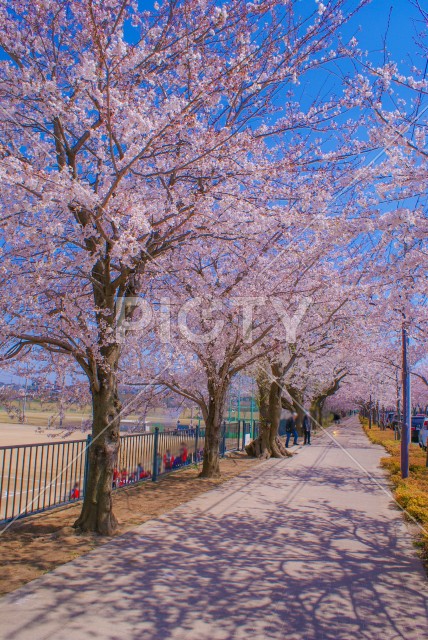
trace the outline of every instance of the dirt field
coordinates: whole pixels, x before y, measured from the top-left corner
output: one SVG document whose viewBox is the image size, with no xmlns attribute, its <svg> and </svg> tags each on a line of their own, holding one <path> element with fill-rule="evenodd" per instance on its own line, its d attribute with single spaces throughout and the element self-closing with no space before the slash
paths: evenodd
<svg viewBox="0 0 428 640">
<path fill-rule="evenodd" d="M 69 440 L 84 439 L 89 432 L 91 428 L 81 427 L 90 420 L 90 413 L 66 412 L 64 419 L 64 429 L 48 428 L 49 419 L 56 413 L 51 409 L 40 410 L 33 407 L 26 412 L 26 423 L 21 423 L 15 418 L 11 418 L 5 411 L 0 409 L 0 446 L 7 446 L 42 443 L 60 440 Z M 147 416 L 147 424 L 152 427 L 174 427 L 177 419 L 161 409 L 157 409 Z M 140 424 L 138 415 L 131 415 L 123 419 L 121 427 L 123 433 L 126 433 L 126 426 Z"/>
<path fill-rule="evenodd" d="M 77 430 L 71 434 L 65 436 L 63 431 L 57 430 L 42 430 L 37 425 L 31 424 L 13 424 L 0 422 L 0 446 L 13 446 L 25 444 L 34 444 L 50 442 L 54 442 L 60 440 L 66 440 L 85 439 L 88 432 Z"/>
<path fill-rule="evenodd" d="M 68 507 L 45 513 L 16 522 L 8 528 L 0 527 L 0 595 L 9 592 L 64 563 L 86 553 L 109 540 L 96 535 L 77 534 L 71 526 L 80 512 L 80 503 Z M 119 534 L 171 510 L 177 506 L 256 465 L 260 462 L 249 458 L 244 453 L 234 453 L 221 461 L 222 478 L 214 480 L 197 479 L 198 470 L 194 467 L 173 473 L 161 478 L 158 483 L 147 482 L 118 490 L 114 495 L 114 511 L 120 523 Z"/>
</svg>

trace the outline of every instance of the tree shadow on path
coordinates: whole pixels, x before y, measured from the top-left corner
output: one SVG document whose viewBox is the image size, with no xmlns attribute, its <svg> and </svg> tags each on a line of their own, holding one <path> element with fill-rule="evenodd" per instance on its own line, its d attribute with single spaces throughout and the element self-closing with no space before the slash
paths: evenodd
<svg viewBox="0 0 428 640">
<path fill-rule="evenodd" d="M 224 640 L 245 638 L 307 640 L 395 639 L 418 640 L 427 637 L 427 587 L 419 560 L 409 550 L 405 525 L 383 495 L 384 508 L 379 509 L 380 489 L 361 482 L 361 476 L 350 477 L 348 468 L 318 469 L 314 474 L 311 464 L 291 472 L 283 461 L 266 464 L 258 475 L 248 474 L 213 491 L 209 500 L 205 495 L 67 565 L 5 598 L 0 605 L 0 620 L 7 614 L 16 616 L 12 624 L 7 625 L 8 640 L 44 638 L 66 639 L 89 638 L 108 640 L 124 639 Z M 361 502 L 352 503 L 357 491 Z"/>
</svg>

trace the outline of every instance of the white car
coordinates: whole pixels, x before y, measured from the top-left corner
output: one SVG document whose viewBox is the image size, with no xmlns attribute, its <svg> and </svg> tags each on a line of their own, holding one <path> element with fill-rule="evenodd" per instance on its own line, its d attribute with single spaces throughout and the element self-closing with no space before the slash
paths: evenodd
<svg viewBox="0 0 428 640">
<path fill-rule="evenodd" d="M 419 431 L 419 446 L 423 448 L 425 450 L 427 449 L 428 433 L 428 419 L 426 419 L 423 424 L 423 425 Z"/>
</svg>

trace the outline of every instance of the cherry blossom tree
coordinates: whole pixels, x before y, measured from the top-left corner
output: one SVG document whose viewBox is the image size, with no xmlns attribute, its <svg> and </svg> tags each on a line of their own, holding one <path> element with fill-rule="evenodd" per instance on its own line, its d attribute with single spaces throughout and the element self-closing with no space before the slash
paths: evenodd
<svg viewBox="0 0 428 640">
<path fill-rule="evenodd" d="M 234 246 L 220 242 L 214 243 L 212 238 L 192 245 L 192 251 L 176 251 L 174 257 L 175 274 L 160 276 L 155 291 L 168 309 L 168 333 L 166 340 L 160 331 L 147 333 L 144 341 L 138 332 L 134 348 L 128 343 L 130 361 L 143 357 L 145 361 L 139 381 L 141 385 L 154 384 L 167 389 L 194 403 L 200 408 L 205 424 L 205 444 L 201 477 L 215 477 L 219 475 L 219 447 L 227 394 L 232 378 L 252 364 L 271 347 L 264 339 L 270 332 L 273 322 L 263 308 L 256 325 L 252 320 L 254 308 L 260 301 L 260 297 L 255 295 L 252 268 L 263 248 L 254 236 L 252 246 L 249 242 L 248 226 L 243 212 L 242 221 L 234 225 Z M 148 361 L 147 354 L 151 344 L 153 351 Z M 129 371 L 135 371 L 140 368 L 131 364 Z"/>
<path fill-rule="evenodd" d="M 200 237 L 208 237 L 216 223 L 212 205 L 226 193 L 234 202 L 233 217 L 250 184 L 263 184 L 268 177 L 267 166 L 257 166 L 252 159 L 261 156 L 268 137 L 281 138 L 293 130 L 312 131 L 323 127 L 350 105 L 346 96 L 301 109 L 290 93 L 285 100 L 278 100 L 278 93 L 326 63 L 350 53 L 337 37 L 337 31 L 365 1 L 334 0 L 300 16 L 290 4 L 277 0 L 262 3 L 230 2 L 219 6 L 204 0 L 166 1 L 149 11 L 141 11 L 136 3 L 122 0 L 24 4 L 2 0 L 0 7 L 2 26 L 1 46 L 9 58 L 1 63 L 0 90 L 2 101 L 1 125 L 2 235 L 1 286 L 9 295 L 3 299 L 2 352 L 8 359 L 38 347 L 73 359 L 88 378 L 92 398 L 94 438 L 90 451 L 90 470 L 82 513 L 75 526 L 109 535 L 117 528 L 111 502 L 111 478 L 119 443 L 120 402 L 117 375 L 121 351 L 116 335 L 116 305 L 150 286 L 152 274 L 175 248 Z M 134 308 L 125 304 L 127 314 Z"/>
<path fill-rule="evenodd" d="M 153 380 L 197 404 L 201 409 L 206 425 L 206 444 L 202 476 L 219 474 L 218 451 L 227 391 L 233 376 L 257 364 L 264 401 L 260 402 L 261 432 L 259 439 L 247 447 L 248 453 L 262 457 L 288 455 L 278 438 L 278 431 L 284 378 L 297 359 L 307 363 L 318 353 L 331 349 L 331 333 L 338 330 L 338 315 L 346 299 L 346 291 L 338 279 L 338 270 L 329 263 L 337 254 L 333 243 L 343 225 L 342 240 L 352 238 L 356 231 L 349 223 L 354 210 L 354 202 L 348 195 L 346 205 L 338 200 L 334 205 L 341 209 L 342 218 L 333 215 L 325 219 L 321 230 L 308 230 L 307 213 L 328 197 L 332 169 L 328 164 L 322 170 L 319 166 L 311 187 L 309 181 L 293 181 L 293 197 L 297 205 L 257 206 L 255 198 L 242 209 L 240 222 L 222 223 L 222 236 L 193 244 L 191 250 L 176 251 L 171 265 L 155 284 L 153 293 L 174 305 L 177 325 L 164 344 L 149 331 L 144 341 L 138 334 L 131 358 L 143 357 L 149 364 L 141 367 L 131 363 L 124 368 L 130 371 L 143 370 L 140 384 L 147 385 Z M 282 235 L 300 240 L 291 250 L 283 245 Z M 281 243 L 276 242 L 278 223 L 282 227 Z M 259 220 L 255 230 L 248 223 L 248 219 Z M 259 361 L 266 362 L 269 369 L 260 370 Z M 283 188 L 283 199 L 291 199 Z M 346 323 L 347 317 L 342 313 L 340 321 Z M 303 319 L 309 305 L 311 313 Z M 167 298 L 173 291 L 173 303 Z M 328 285 L 337 278 L 337 285 Z M 304 171 L 299 167 L 300 180 Z"/>
</svg>

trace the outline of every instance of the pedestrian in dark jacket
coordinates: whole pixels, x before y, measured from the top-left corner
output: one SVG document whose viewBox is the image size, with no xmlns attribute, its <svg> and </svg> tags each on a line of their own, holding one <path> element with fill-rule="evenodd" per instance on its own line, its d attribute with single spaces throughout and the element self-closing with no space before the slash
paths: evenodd
<svg viewBox="0 0 428 640">
<path fill-rule="evenodd" d="M 304 445 L 308 444 L 309 446 L 311 443 L 310 439 L 311 435 L 311 429 L 312 427 L 311 420 L 310 416 L 306 413 L 305 413 L 302 424 L 304 433 Z"/>
<path fill-rule="evenodd" d="M 298 415 L 297 413 L 293 413 L 292 416 L 287 419 L 285 424 L 286 432 L 286 448 L 288 448 L 291 435 L 293 435 L 294 439 L 294 445 L 298 445 L 298 434 L 296 424 L 296 422 Z"/>
</svg>

